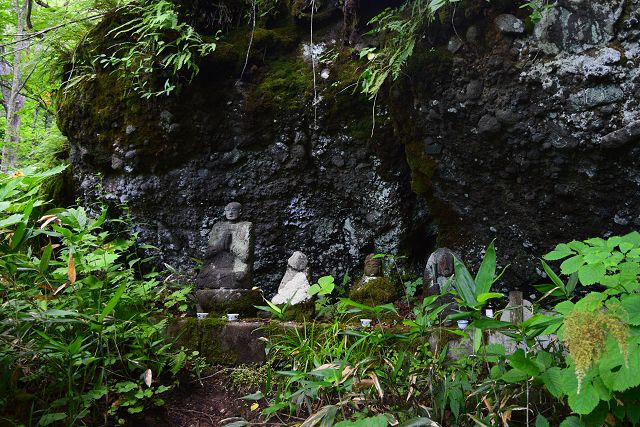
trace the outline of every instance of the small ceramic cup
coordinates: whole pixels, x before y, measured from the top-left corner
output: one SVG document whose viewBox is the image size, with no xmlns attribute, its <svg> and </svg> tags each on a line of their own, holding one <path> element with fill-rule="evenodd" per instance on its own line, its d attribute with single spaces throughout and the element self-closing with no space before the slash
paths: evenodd
<svg viewBox="0 0 640 427">
<path fill-rule="evenodd" d="M 196 312 L 197 318 L 198 319 L 202 319 L 207 318 L 205 317 L 209 314 L 208 313 L 202 312 L 198 312 L 197 314 Z"/>
<path fill-rule="evenodd" d="M 467 320 L 458 320 L 457 323 L 459 329 L 462 330 L 466 329 L 469 324 L 469 321 Z"/>
<path fill-rule="evenodd" d="M 230 321 L 237 321 L 239 316 L 239 314 L 235 313 L 228 313 L 227 316 L 227 320 Z"/>
<path fill-rule="evenodd" d="M 361 325 L 362 327 L 366 328 L 371 326 L 372 319 L 366 319 L 362 318 L 364 319 L 360 319 Z"/>
</svg>

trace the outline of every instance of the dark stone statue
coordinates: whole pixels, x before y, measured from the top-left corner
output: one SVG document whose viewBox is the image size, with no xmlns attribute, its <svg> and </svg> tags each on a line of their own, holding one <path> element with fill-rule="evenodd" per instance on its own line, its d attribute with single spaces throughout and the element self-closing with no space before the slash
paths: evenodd
<svg viewBox="0 0 640 427">
<path fill-rule="evenodd" d="M 430 255 L 424 271 L 423 278 L 424 294 L 429 295 L 435 295 L 441 293 L 448 280 L 454 275 L 454 257 L 456 256 L 449 248 L 439 248 Z"/>
<path fill-rule="evenodd" d="M 222 310 L 221 305 L 225 307 L 224 311 L 231 307 L 227 303 L 246 299 L 247 294 L 251 292 L 252 282 L 252 274 L 255 239 L 252 222 L 239 221 L 242 208 L 241 203 L 233 202 L 227 205 L 224 210 L 226 221 L 215 223 L 210 232 L 204 266 L 196 278 L 196 298 L 199 306 L 199 310 L 210 311 Z"/>
<path fill-rule="evenodd" d="M 241 205 L 236 202 L 226 205 L 225 212 L 226 221 L 216 223 L 209 234 L 208 246 L 204 266 L 196 280 L 198 288 L 207 289 L 250 289 L 254 246 L 253 223 L 244 221 L 238 221 L 241 214 Z"/>
</svg>

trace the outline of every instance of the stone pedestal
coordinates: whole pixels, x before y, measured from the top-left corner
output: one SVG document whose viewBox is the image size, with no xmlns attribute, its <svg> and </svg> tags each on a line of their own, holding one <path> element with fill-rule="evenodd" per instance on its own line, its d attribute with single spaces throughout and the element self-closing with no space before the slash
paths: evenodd
<svg viewBox="0 0 640 427">
<path fill-rule="evenodd" d="M 199 306 L 198 311 L 217 314 L 238 313 L 241 318 L 255 316 L 257 312 L 255 305 L 260 305 L 264 302 L 260 290 L 234 289 L 200 289 L 195 292 L 196 299 Z"/>
</svg>

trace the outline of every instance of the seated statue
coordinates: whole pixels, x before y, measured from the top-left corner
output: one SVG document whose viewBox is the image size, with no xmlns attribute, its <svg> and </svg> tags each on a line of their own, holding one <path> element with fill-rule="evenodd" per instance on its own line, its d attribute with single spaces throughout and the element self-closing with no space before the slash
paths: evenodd
<svg viewBox="0 0 640 427">
<path fill-rule="evenodd" d="M 448 280 L 454 275 L 454 257 L 457 257 L 449 248 L 439 248 L 431 254 L 427 262 L 423 277 L 423 282 L 424 294 L 429 295 L 436 295 L 441 293 Z"/>
<path fill-rule="evenodd" d="M 366 256 L 364 263 L 363 275 L 355 284 L 350 291 L 349 298 L 357 302 L 371 306 L 375 306 L 392 302 L 397 298 L 397 290 L 394 284 L 387 278 L 383 276 L 381 259 L 374 254 L 370 254 Z"/>
<path fill-rule="evenodd" d="M 244 221 L 238 221 L 241 213 L 241 203 L 231 202 L 225 208 L 226 221 L 216 223 L 209 234 L 208 245 L 203 268 L 196 279 L 198 289 L 251 289 L 251 283 L 254 244 L 253 223 Z"/>
<path fill-rule="evenodd" d="M 196 279 L 196 289 L 195 296 L 198 311 L 223 313 L 231 311 L 243 315 L 249 315 L 255 310 L 253 306 L 262 300 L 260 292 L 252 290 L 252 275 L 254 248 L 254 240 L 253 223 L 239 220 L 242 206 L 238 202 L 228 203 L 224 210 L 226 221 L 215 223 L 209 234 L 208 244 L 203 267 Z M 246 302 L 241 305 L 244 309 L 238 305 L 242 301 Z"/>
<path fill-rule="evenodd" d="M 277 294 L 272 298 L 272 303 L 277 304 L 285 304 L 295 305 L 310 299 L 308 292 L 310 287 L 309 280 L 308 257 L 299 251 L 296 251 L 288 260 L 286 273 L 281 281 Z"/>
</svg>

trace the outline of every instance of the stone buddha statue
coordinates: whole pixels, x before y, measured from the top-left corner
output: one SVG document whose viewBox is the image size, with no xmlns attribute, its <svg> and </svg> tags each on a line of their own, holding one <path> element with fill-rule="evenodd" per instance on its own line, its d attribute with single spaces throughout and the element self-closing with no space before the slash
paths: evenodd
<svg viewBox="0 0 640 427">
<path fill-rule="evenodd" d="M 295 305 L 310 299 L 308 292 L 310 287 L 309 278 L 308 259 L 306 255 L 299 251 L 295 251 L 292 256 L 288 259 L 286 272 L 280 283 L 277 294 L 272 299 L 272 303 L 277 304 L 286 304 Z"/>
<path fill-rule="evenodd" d="M 254 239 L 253 223 L 246 221 L 239 221 L 243 205 L 234 201 L 226 206 L 224 212 L 226 220 L 214 224 L 209 234 L 208 245 L 205 256 L 204 266 L 196 278 L 196 298 L 202 307 L 210 306 L 212 302 L 222 302 L 240 298 L 242 292 L 251 289 L 254 248 L 255 237 Z"/>
<path fill-rule="evenodd" d="M 454 257 L 456 257 L 455 253 L 447 248 L 439 248 L 431 254 L 426 265 L 423 276 L 423 287 L 425 295 L 436 295 L 441 293 L 449 280 L 454 274 Z"/>
<path fill-rule="evenodd" d="M 245 221 L 239 221 L 242 207 L 240 203 L 232 202 L 225 207 L 225 213 L 226 221 L 215 223 L 210 232 L 204 266 L 196 280 L 198 288 L 209 289 L 251 289 L 251 278 L 254 246 L 253 223 Z"/>
</svg>

